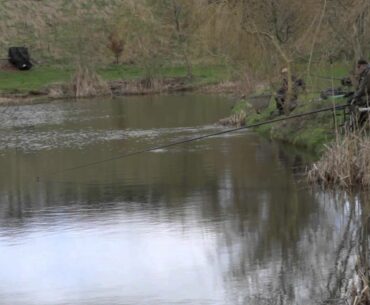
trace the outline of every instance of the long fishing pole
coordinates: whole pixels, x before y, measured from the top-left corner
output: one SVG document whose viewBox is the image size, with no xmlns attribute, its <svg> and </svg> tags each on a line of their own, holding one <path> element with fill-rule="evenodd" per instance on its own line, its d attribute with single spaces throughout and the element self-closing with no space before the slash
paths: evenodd
<svg viewBox="0 0 370 305">
<path fill-rule="evenodd" d="M 88 163 L 73 167 L 51 173 L 53 175 L 76 170 L 90 167 L 109 162 L 130 157 L 148 152 L 167 148 L 208 138 L 216 136 L 230 133 L 274 123 L 293 119 L 313 115 L 319 113 L 338 110 L 343 109 L 349 105 L 339 105 L 341 106 L 328 107 L 315 110 L 298 114 L 285 117 L 282 117 L 261 122 L 248 125 L 226 130 L 205 135 L 184 140 L 172 142 L 167 144 L 155 146 L 150 147 L 145 149 L 127 153 L 115 156 L 110 158 Z M 37 177 L 36 181 L 40 182 L 40 177 Z"/>
<path fill-rule="evenodd" d="M 271 97 L 275 94 L 271 93 L 267 93 L 269 94 L 254 95 L 246 96 L 242 97 L 247 100 L 250 99 L 255 99 L 266 98 Z"/>
<path fill-rule="evenodd" d="M 341 81 L 342 79 L 343 78 L 338 78 L 334 77 L 324 76 L 311 74 L 310 76 L 317 78 L 328 80 L 337 80 Z"/>
</svg>

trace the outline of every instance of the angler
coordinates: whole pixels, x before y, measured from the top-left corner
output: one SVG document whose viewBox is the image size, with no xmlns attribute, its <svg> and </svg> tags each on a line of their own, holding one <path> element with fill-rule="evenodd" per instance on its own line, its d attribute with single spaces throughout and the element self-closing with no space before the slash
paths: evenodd
<svg viewBox="0 0 370 305">
<path fill-rule="evenodd" d="M 370 89 L 370 66 L 368 62 L 364 59 L 360 59 L 357 63 L 357 74 L 359 79 L 357 88 L 353 95 L 350 99 L 348 103 L 352 106 L 352 111 L 358 111 L 357 119 L 358 125 L 362 126 L 367 119 L 369 115 L 370 105 L 369 101 Z"/>
<path fill-rule="evenodd" d="M 302 79 L 298 79 L 293 75 L 289 81 L 288 76 L 288 69 L 284 67 L 281 71 L 282 82 L 281 86 L 276 93 L 275 97 L 276 107 L 278 111 L 279 115 L 281 115 L 287 112 L 288 113 L 292 111 L 296 108 L 297 104 L 298 96 L 300 89 L 305 90 L 305 84 Z M 291 88 L 291 92 L 289 92 L 289 82 L 291 82 L 292 86 Z M 289 109 L 284 109 L 287 108 Z"/>
</svg>

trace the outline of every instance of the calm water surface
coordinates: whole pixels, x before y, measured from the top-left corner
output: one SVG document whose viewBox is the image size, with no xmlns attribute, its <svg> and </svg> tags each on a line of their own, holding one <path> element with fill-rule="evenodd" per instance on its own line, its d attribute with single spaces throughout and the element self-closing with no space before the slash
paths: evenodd
<svg viewBox="0 0 370 305">
<path fill-rule="evenodd" d="M 25 305 L 74 304 L 78 305 L 181 304 L 316 304 L 322 300 L 337 297 L 343 288 L 340 280 L 353 258 L 351 245 L 361 217 L 360 198 L 334 199 L 325 194 L 308 189 L 303 179 L 305 159 L 292 149 L 264 139 L 251 132 L 230 134 L 71 171 L 62 170 L 144 148 L 223 130 L 213 123 L 229 114 L 232 103 L 225 98 L 185 95 L 181 96 L 138 97 L 72 102 L 54 102 L 50 104 L 0 108 L 0 304 Z"/>
</svg>

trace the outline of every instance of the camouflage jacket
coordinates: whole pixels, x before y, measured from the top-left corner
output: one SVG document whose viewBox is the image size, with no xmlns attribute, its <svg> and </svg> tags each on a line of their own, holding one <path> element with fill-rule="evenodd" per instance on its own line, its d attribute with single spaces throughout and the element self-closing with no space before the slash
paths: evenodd
<svg viewBox="0 0 370 305">
<path fill-rule="evenodd" d="M 358 87 L 357 87 L 353 97 L 355 100 L 359 100 L 363 98 L 364 97 L 370 97 L 370 65 L 360 74 L 359 78 Z"/>
<path fill-rule="evenodd" d="M 305 84 L 303 80 L 301 79 L 297 79 L 297 77 L 293 76 L 292 77 L 292 94 L 296 95 L 297 94 L 298 94 L 300 87 L 303 91 L 305 88 Z M 288 80 L 287 78 L 283 78 L 282 85 L 279 89 L 278 92 L 278 94 L 286 94 L 288 91 Z"/>
</svg>

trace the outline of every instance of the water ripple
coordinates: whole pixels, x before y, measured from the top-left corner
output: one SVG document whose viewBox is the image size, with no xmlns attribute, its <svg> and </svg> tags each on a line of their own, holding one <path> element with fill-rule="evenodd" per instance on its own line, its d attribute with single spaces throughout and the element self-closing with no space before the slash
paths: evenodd
<svg viewBox="0 0 370 305">
<path fill-rule="evenodd" d="M 0 150 L 9 149 L 20 149 L 24 151 L 34 151 L 58 149 L 64 148 L 75 149 L 81 149 L 89 145 L 106 143 L 108 142 L 135 139 L 141 141 L 151 141 L 155 139 L 166 137 L 177 138 L 178 136 L 183 137 L 191 136 L 191 135 L 219 130 L 221 128 L 213 125 L 194 128 L 187 127 L 181 128 L 167 128 L 151 129 L 147 130 L 143 129 L 107 130 L 99 130 L 90 128 L 78 130 L 69 129 L 44 131 L 31 130 L 27 128 L 23 129 L 14 130 L 10 132 L 7 130 L 0 130 Z"/>
</svg>

